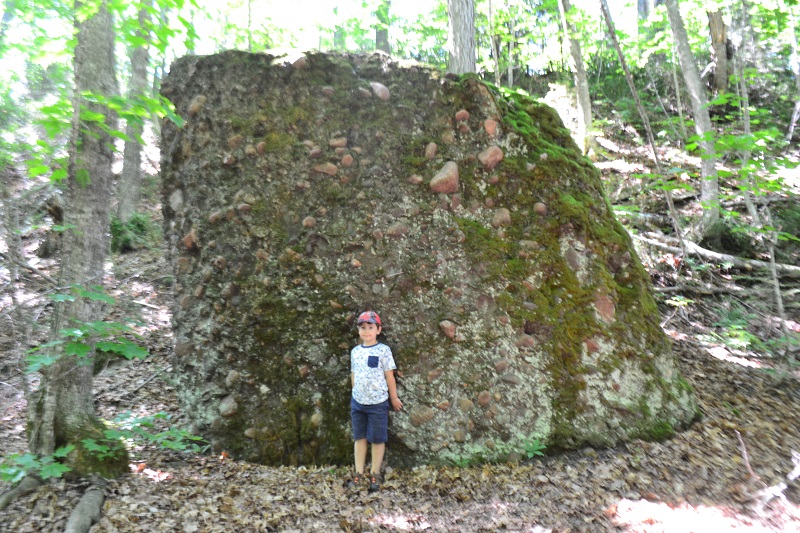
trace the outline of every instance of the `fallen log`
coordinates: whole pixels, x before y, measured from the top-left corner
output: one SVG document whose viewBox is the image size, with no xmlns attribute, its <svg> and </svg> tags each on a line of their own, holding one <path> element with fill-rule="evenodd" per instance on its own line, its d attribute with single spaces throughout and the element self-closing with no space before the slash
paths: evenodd
<svg viewBox="0 0 800 533">
<path fill-rule="evenodd" d="M 749 270 L 756 269 L 765 269 L 769 270 L 771 267 L 769 262 L 746 259 L 705 249 L 689 241 L 685 241 L 687 252 L 692 255 L 710 260 L 730 263 L 736 267 Z M 681 248 L 669 245 L 656 240 L 636 235 L 631 236 L 636 240 L 674 254 L 683 254 Z M 800 267 L 789 265 L 776 263 L 775 267 L 776 271 L 779 275 L 791 277 L 800 277 Z"/>
</svg>

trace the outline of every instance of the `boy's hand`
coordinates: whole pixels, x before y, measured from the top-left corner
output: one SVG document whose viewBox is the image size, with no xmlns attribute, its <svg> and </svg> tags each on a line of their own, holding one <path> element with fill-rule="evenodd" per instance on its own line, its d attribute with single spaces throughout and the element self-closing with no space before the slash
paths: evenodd
<svg viewBox="0 0 800 533">
<path fill-rule="evenodd" d="M 390 404 L 391 402 L 392 407 L 395 411 L 399 411 L 401 410 L 403 405 L 399 397 L 395 397 L 390 399 Z"/>
</svg>

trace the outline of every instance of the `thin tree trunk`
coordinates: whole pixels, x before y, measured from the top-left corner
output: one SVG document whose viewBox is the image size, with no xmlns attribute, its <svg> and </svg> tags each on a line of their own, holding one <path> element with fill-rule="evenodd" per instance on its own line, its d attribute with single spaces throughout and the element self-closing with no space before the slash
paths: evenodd
<svg viewBox="0 0 800 533">
<path fill-rule="evenodd" d="M 476 58 L 474 0 L 448 0 L 448 50 L 449 56 L 448 71 L 457 74 L 472 73 L 476 72 Z"/>
<path fill-rule="evenodd" d="M 800 52 L 798 51 L 797 28 L 797 17 L 800 16 L 795 6 L 782 6 L 789 11 L 789 17 L 787 17 L 789 28 L 789 42 L 791 50 L 790 60 L 790 67 L 793 72 L 794 76 L 796 95 L 795 105 L 787 129 L 786 142 L 789 143 L 793 139 L 795 129 L 800 118 Z"/>
<path fill-rule="evenodd" d="M 105 124 L 111 128 L 116 126 L 116 116 L 105 107 L 81 102 L 84 90 L 106 96 L 114 96 L 118 91 L 115 75 L 113 21 L 104 1 L 96 14 L 83 22 L 76 19 L 77 41 L 75 52 L 75 108 L 68 188 L 66 195 L 65 224 L 75 228 L 65 233 L 65 243 L 61 260 L 61 286 L 85 285 L 101 285 L 108 245 L 108 233 L 112 178 L 113 138 L 92 123 L 80 123 L 80 106 L 105 116 Z M 63 355 L 58 361 L 44 370 L 40 387 L 29 407 L 29 445 L 32 452 L 47 456 L 62 445 L 73 444 L 79 449 L 67 458 L 77 476 L 96 471 L 109 476 L 125 471 L 125 452 L 119 452 L 108 458 L 91 457 L 81 441 L 86 438 L 102 439 L 102 427 L 95 414 L 92 390 L 92 354 L 78 362 L 75 357 Z M 69 320 L 84 322 L 102 320 L 103 314 L 99 303 L 85 298 L 77 298 L 74 302 L 54 308 L 51 337 L 55 339 Z M 81 460 L 73 461 L 76 454 Z M 76 10 L 82 5 L 76 2 Z"/>
<path fill-rule="evenodd" d="M 126 135 L 128 139 L 125 143 L 123 157 L 123 167 L 117 190 L 118 204 L 117 215 L 121 222 L 127 223 L 135 212 L 140 195 L 142 175 L 141 166 L 141 155 L 142 145 L 140 141 L 143 130 L 143 123 L 137 119 L 127 120 L 126 129 Z M 148 91 L 147 69 L 149 64 L 149 54 L 147 45 L 135 46 L 131 53 L 131 76 L 129 85 L 128 98 L 134 100 L 143 96 L 149 96 Z M 152 4 L 152 0 L 147 0 L 142 6 L 138 14 L 139 29 L 136 36 L 149 40 L 150 13 L 149 9 Z"/>
<path fill-rule="evenodd" d="M 376 49 L 391 54 L 391 49 L 389 39 L 390 16 L 391 0 L 383 0 L 376 10 L 376 18 L 379 20 L 375 30 L 376 34 Z"/>
<path fill-rule="evenodd" d="M 600 0 L 601 10 L 607 26 L 609 34 L 617 54 L 636 105 L 638 111 L 645 127 L 647 138 L 652 150 L 653 158 L 658 175 L 663 179 L 664 175 L 663 169 L 656 148 L 654 137 L 650 123 L 647 115 L 642 104 L 632 76 L 626 62 L 618 41 L 615 28 L 606 0 Z M 670 216 L 676 236 L 681 244 L 684 257 L 688 255 L 687 249 L 683 239 L 683 235 L 670 190 L 666 187 L 664 190 Z"/>
<path fill-rule="evenodd" d="M 676 62 L 674 60 L 677 53 L 673 46 L 672 52 L 673 50 L 672 71 L 672 78 L 675 91 L 679 122 L 681 133 L 681 146 L 684 147 L 688 136 L 686 128 L 686 122 L 684 114 L 681 92 L 681 87 L 678 79 Z"/>
<path fill-rule="evenodd" d="M 708 99 L 690 48 L 686 31 L 679 9 L 678 0 L 666 0 L 665 2 L 672 31 L 677 49 L 685 84 L 690 97 L 693 111 L 695 128 L 701 153 L 701 199 L 703 211 L 702 218 L 696 230 L 697 236 L 705 236 L 719 219 L 719 187 L 716 169 L 716 156 L 714 144 L 715 134 L 710 118 L 708 107 Z"/>
<path fill-rule="evenodd" d="M 492 0 L 488 0 L 488 17 L 489 35 L 494 66 L 495 85 L 500 86 L 501 82 L 498 39 L 497 35 L 495 33 L 495 29 L 493 7 Z"/>
<path fill-rule="evenodd" d="M 709 28 L 712 46 L 715 58 L 714 83 L 715 90 L 718 95 L 725 93 L 728 89 L 728 83 L 729 73 L 727 47 L 727 33 L 725 24 L 720 11 L 708 11 Z"/>
<path fill-rule="evenodd" d="M 508 53 L 507 76 L 507 87 L 513 87 L 514 79 L 513 73 L 514 63 L 514 52 L 513 54 L 515 38 L 515 20 L 512 15 L 509 20 L 509 32 Z M 511 7 L 507 2 L 506 6 L 510 13 Z"/>
<path fill-rule="evenodd" d="M 582 58 L 581 48 L 574 25 L 569 22 L 569 14 L 571 9 L 570 0 L 559 0 L 559 5 L 562 22 L 562 29 L 569 44 L 574 70 L 574 75 L 577 97 L 577 107 L 578 115 L 577 136 L 580 147 L 585 155 L 590 148 L 592 143 L 590 133 L 592 120 L 591 97 L 590 97 L 588 76 Z"/>
</svg>

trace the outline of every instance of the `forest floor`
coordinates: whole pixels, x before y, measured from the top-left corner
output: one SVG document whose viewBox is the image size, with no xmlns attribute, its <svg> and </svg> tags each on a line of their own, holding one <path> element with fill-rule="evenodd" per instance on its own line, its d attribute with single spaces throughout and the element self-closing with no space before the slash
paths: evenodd
<svg viewBox="0 0 800 533">
<path fill-rule="evenodd" d="M 713 532 L 800 531 L 800 491 L 786 476 L 800 472 L 800 390 L 796 376 L 780 379 L 766 358 L 745 350 L 740 352 L 713 340 L 721 312 L 730 301 L 730 293 L 721 290 L 709 295 L 690 294 L 693 301 L 687 309 L 662 303 L 664 329 L 671 338 L 682 375 L 695 387 L 702 416 L 687 429 L 662 442 L 631 441 L 609 450 L 587 448 L 509 464 L 391 469 L 391 449 L 387 453 L 387 473 L 380 493 L 352 492 L 342 486 L 350 470 L 343 467 L 304 468 L 262 466 L 222 457 L 172 451 L 150 445 L 131 447 L 131 473 L 109 483 L 102 517 L 91 532 L 180 531 L 184 532 L 293 531 L 548 531 Z M 128 411 L 138 416 L 169 413 L 173 425 L 182 421 L 171 380 L 170 294 L 163 254 L 157 249 L 115 256 L 105 284 L 128 312 L 136 311 L 144 324 L 139 330 L 151 355 L 148 359 L 110 364 L 96 376 L 96 408 L 106 420 Z M 0 514 L 0 532 L 62 532 L 67 519 L 88 484 L 60 479 L 16 500 Z M 0 438 L 3 454 L 25 452 L 25 403 L 19 365 L 6 350 L 0 352 Z M 642 250 L 642 257 L 657 286 L 673 286 L 682 281 L 668 269 L 669 254 Z M 633 154 L 621 173 L 607 165 L 598 165 L 622 183 L 639 164 Z M 730 277 L 720 269 L 707 280 L 736 292 Z M 54 267 L 51 261 L 37 260 L 43 271 Z M 800 333 L 800 324 L 789 320 L 790 329 Z"/>
</svg>

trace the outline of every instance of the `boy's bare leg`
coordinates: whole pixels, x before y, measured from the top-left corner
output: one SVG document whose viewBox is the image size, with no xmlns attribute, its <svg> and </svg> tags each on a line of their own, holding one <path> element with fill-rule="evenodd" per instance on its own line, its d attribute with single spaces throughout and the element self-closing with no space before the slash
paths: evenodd
<svg viewBox="0 0 800 533">
<path fill-rule="evenodd" d="M 364 474 L 366 458 L 368 447 L 368 443 L 366 439 L 355 440 L 354 447 L 355 466 L 357 474 Z"/>
<path fill-rule="evenodd" d="M 374 443 L 371 446 L 371 473 L 376 476 L 379 474 L 384 456 L 386 443 L 382 443 L 378 444 Z"/>
</svg>

